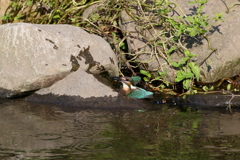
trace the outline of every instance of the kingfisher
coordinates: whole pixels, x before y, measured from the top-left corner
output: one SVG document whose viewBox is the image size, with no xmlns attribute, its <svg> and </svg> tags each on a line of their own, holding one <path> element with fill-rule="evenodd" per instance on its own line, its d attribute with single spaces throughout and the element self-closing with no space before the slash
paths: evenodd
<svg viewBox="0 0 240 160">
<path fill-rule="evenodd" d="M 135 86 L 137 84 L 141 81 L 141 77 L 137 76 L 132 76 L 134 77 L 109 77 L 116 80 L 117 80 L 122 83 L 122 89 L 125 95 L 130 98 L 140 99 L 147 98 L 153 98 L 153 93 L 149 91 L 147 91 L 139 87 Z"/>
</svg>

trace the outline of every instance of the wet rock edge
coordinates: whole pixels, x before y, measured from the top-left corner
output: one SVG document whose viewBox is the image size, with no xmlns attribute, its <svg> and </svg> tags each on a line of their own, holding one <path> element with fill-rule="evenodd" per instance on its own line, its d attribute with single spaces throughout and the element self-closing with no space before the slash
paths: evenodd
<svg viewBox="0 0 240 160">
<path fill-rule="evenodd" d="M 85 108 L 107 108 L 112 109 L 110 108 L 117 109 L 143 109 L 147 107 L 147 103 L 145 103 L 141 100 L 129 99 L 120 94 L 116 97 L 108 96 L 100 97 L 96 97 L 84 98 L 80 96 L 74 96 L 60 95 L 50 94 L 40 95 L 35 93 L 25 98 L 25 100 L 29 102 L 42 103 L 50 103 L 59 105 L 64 106 L 74 107 Z"/>
</svg>

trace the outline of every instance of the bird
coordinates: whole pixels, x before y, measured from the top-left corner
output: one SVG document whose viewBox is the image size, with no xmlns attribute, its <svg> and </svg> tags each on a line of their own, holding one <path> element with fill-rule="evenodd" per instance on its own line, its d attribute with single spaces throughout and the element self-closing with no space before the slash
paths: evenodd
<svg viewBox="0 0 240 160">
<path fill-rule="evenodd" d="M 147 91 L 145 89 L 135 86 L 137 84 L 141 81 L 141 77 L 137 76 L 132 76 L 134 77 L 110 77 L 113 79 L 117 80 L 122 83 L 122 88 L 121 88 L 123 92 L 127 97 L 135 99 L 152 98 L 153 98 L 153 92 Z"/>
</svg>

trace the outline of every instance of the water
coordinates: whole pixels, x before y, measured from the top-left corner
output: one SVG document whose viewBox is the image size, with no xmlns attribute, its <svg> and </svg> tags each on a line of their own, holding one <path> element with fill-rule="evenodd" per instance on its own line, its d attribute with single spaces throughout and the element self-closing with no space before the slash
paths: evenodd
<svg viewBox="0 0 240 160">
<path fill-rule="evenodd" d="M 184 109 L 177 106 L 169 106 L 159 105 L 158 110 L 151 111 L 115 110 L 111 110 L 83 109 L 50 105 L 31 104 L 20 100 L 2 100 L 0 104 L 0 159 L 12 160 L 21 159 L 30 159 L 34 160 L 43 159 L 65 160 L 82 159 L 93 159 L 102 160 L 100 159 L 129 160 L 148 159 L 152 160 L 159 159 L 175 160 L 210 159 L 240 159 L 240 113 L 235 109 L 235 114 L 231 115 L 224 109 L 200 110 L 193 110 L 189 108 Z"/>
</svg>

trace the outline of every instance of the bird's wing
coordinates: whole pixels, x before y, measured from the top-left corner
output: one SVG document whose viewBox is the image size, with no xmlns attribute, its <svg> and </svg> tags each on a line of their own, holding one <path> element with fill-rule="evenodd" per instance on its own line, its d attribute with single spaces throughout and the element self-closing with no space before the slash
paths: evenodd
<svg viewBox="0 0 240 160">
<path fill-rule="evenodd" d="M 135 98 L 139 99 L 146 98 L 152 98 L 153 97 L 153 93 L 145 90 L 141 88 L 137 87 L 137 88 L 131 91 L 127 96 L 131 98 Z"/>
<path fill-rule="evenodd" d="M 130 78 L 130 82 L 135 86 L 141 81 L 141 77 L 137 76 L 133 76 Z"/>
</svg>

